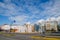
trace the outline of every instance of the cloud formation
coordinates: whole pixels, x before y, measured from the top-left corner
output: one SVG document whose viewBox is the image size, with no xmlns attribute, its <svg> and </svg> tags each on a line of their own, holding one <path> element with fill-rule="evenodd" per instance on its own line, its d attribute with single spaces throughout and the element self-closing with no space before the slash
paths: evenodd
<svg viewBox="0 0 60 40">
<path fill-rule="evenodd" d="M 30 22 L 34 22 L 40 19 L 45 19 L 51 17 L 55 17 L 60 16 L 60 0 L 2 0 L 0 3 L 0 15 L 7 16 L 9 19 L 10 20 L 12 21 L 15 20 L 18 22 L 16 23 L 21 22 L 22 23 L 30 21 Z"/>
</svg>

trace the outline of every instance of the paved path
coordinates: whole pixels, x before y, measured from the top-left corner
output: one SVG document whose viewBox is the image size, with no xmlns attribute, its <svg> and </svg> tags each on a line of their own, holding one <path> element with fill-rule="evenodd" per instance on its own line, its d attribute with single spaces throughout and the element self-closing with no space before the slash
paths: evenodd
<svg viewBox="0 0 60 40">
<path fill-rule="evenodd" d="M 32 39 L 31 36 L 36 36 L 40 34 L 16 34 L 16 36 L 6 37 L 2 35 L 0 35 L 0 40 L 35 40 L 37 39 Z"/>
<path fill-rule="evenodd" d="M 10 37 L 18 40 L 36 40 L 31 38 L 33 36 L 39 36 L 41 34 L 18 34 L 15 36 Z"/>
<path fill-rule="evenodd" d="M 36 34 L 15 34 L 15 36 L 7 37 L 4 36 L 0 34 L 0 40 L 38 40 L 36 39 L 30 38 L 33 36 L 40 36 L 40 34 L 38 33 L 34 33 Z M 49 37 L 51 37 L 50 35 Z"/>
<path fill-rule="evenodd" d="M 15 39 L 6 37 L 2 35 L 0 35 L 0 40 L 17 40 Z"/>
</svg>

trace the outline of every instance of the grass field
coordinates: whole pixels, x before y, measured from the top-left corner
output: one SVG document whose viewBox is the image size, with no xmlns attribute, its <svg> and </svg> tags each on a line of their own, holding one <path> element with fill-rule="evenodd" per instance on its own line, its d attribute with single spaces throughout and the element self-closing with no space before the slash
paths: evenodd
<svg viewBox="0 0 60 40">
<path fill-rule="evenodd" d="M 32 36 L 31 38 L 38 40 L 60 40 L 60 38 L 48 37 L 36 36 Z"/>
</svg>

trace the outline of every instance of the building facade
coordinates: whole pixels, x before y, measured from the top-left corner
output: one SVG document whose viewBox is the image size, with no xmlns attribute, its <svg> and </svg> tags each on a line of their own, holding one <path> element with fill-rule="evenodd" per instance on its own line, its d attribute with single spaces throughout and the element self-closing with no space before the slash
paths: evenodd
<svg viewBox="0 0 60 40">
<path fill-rule="evenodd" d="M 29 33 L 34 32 L 34 27 L 35 26 L 31 25 L 29 22 L 25 24 L 26 28 L 26 32 Z"/>
<path fill-rule="evenodd" d="M 41 19 L 43 20 L 39 20 L 38 22 L 39 26 L 39 32 L 41 33 L 45 32 L 45 20 Z"/>
<path fill-rule="evenodd" d="M 57 32 L 58 30 L 58 26 L 57 28 L 58 23 L 55 18 L 51 18 L 51 19 L 46 20 L 46 30 L 48 31 L 52 31 L 53 30 Z"/>
</svg>

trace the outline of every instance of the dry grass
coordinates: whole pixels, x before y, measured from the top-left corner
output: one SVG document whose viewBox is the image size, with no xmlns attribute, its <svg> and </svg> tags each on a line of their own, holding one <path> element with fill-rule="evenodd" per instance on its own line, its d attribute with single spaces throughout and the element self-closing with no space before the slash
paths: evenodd
<svg viewBox="0 0 60 40">
<path fill-rule="evenodd" d="M 38 40 L 60 40 L 60 38 L 53 38 L 55 37 L 51 38 L 53 37 L 48 37 L 36 36 L 32 36 L 31 38 Z"/>
<path fill-rule="evenodd" d="M 2 34 L 7 37 L 15 36 L 15 34 Z"/>
<path fill-rule="evenodd" d="M 0 32 L 0 36 L 1 35 L 8 37 L 15 36 L 15 34 L 5 33 L 4 32 Z"/>
</svg>

